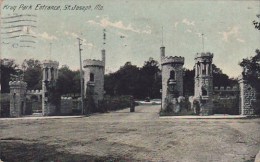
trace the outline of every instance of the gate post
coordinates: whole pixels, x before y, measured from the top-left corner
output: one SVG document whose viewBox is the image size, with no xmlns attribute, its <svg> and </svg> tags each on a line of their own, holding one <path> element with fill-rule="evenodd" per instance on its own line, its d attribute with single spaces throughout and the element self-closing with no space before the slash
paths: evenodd
<svg viewBox="0 0 260 162">
<path fill-rule="evenodd" d="M 241 106 L 240 111 L 240 115 L 254 115 L 255 113 L 254 107 L 253 106 L 253 102 L 256 101 L 256 92 L 255 88 L 251 86 L 249 82 L 242 76 L 241 75 L 238 79 L 240 88 L 240 104 Z"/>
<path fill-rule="evenodd" d="M 25 113 L 25 109 L 26 107 L 25 103 L 26 99 L 26 93 L 27 83 L 26 83 L 22 81 L 11 81 L 9 82 L 10 90 L 10 117 L 19 117 L 23 114 Z"/>
</svg>

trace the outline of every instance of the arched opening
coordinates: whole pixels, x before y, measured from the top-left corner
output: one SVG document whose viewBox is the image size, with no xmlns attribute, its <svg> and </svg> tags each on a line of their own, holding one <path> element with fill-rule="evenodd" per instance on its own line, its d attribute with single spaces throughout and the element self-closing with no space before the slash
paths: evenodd
<svg viewBox="0 0 260 162">
<path fill-rule="evenodd" d="M 92 73 L 90 73 L 90 81 L 94 82 L 94 74 Z"/>
<path fill-rule="evenodd" d="M 51 80 L 54 80 L 54 68 L 52 66 L 51 71 L 51 75 L 50 73 L 51 76 Z"/>
<path fill-rule="evenodd" d="M 202 75 L 206 75 L 206 64 L 207 64 L 204 60 L 203 64 L 202 73 Z"/>
<path fill-rule="evenodd" d="M 175 71 L 173 69 L 170 73 L 170 79 L 176 80 L 175 79 Z"/>
<path fill-rule="evenodd" d="M 207 91 L 203 86 L 202 89 L 202 96 L 207 96 L 208 94 L 207 95 Z"/>
</svg>

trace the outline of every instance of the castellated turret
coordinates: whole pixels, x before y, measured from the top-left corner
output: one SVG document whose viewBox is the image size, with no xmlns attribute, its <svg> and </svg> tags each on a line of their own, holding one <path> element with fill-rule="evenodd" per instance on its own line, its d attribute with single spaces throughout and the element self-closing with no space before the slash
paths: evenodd
<svg viewBox="0 0 260 162">
<path fill-rule="evenodd" d="M 51 102 L 52 98 L 50 96 L 51 93 L 55 93 L 50 91 L 56 88 L 53 87 L 56 87 L 56 82 L 58 78 L 58 70 L 59 62 L 51 60 L 44 60 L 42 64 L 43 71 L 42 90 L 42 112 L 43 116 L 54 115 L 57 111 L 57 105 Z"/>
<path fill-rule="evenodd" d="M 194 92 L 194 98 L 201 102 L 200 113 L 200 115 L 211 115 L 213 112 L 213 103 L 212 99 L 213 93 L 213 84 L 212 65 L 213 53 L 207 52 L 208 53 L 201 52 L 203 53 L 197 53 L 195 56 L 195 76 L 194 81 L 195 79 Z"/>
<path fill-rule="evenodd" d="M 102 60 L 87 59 L 83 61 L 84 73 L 84 79 L 85 95 L 87 96 L 89 95 L 93 97 L 95 104 L 96 107 L 98 107 L 99 100 L 100 101 L 102 101 L 104 97 L 104 82 L 105 64 L 105 51 L 104 48 L 101 52 Z"/>
<path fill-rule="evenodd" d="M 20 116 L 25 114 L 26 104 L 26 96 L 25 98 L 26 93 L 27 83 L 26 83 L 22 81 L 11 81 L 9 82 L 10 90 L 10 117 L 20 117 Z"/>
<path fill-rule="evenodd" d="M 165 56 L 165 47 L 162 47 L 160 48 L 161 52 L 161 56 L 162 76 L 162 107 L 164 107 L 165 101 L 166 98 L 170 99 L 180 97 L 178 96 L 183 96 L 183 73 L 184 57 L 178 56 Z"/>
<path fill-rule="evenodd" d="M 195 98 L 199 98 L 202 97 L 202 99 L 206 99 L 211 97 L 213 93 L 213 82 L 212 69 L 212 65 L 213 53 L 208 52 L 206 53 L 202 52 L 204 53 L 197 53 L 195 56 L 195 87 L 194 94 Z"/>
</svg>

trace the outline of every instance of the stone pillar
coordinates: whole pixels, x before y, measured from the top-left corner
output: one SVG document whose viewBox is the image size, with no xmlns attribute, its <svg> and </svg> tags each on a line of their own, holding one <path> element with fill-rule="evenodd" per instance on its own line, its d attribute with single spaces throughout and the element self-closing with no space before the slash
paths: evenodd
<svg viewBox="0 0 260 162">
<path fill-rule="evenodd" d="M 51 68 L 49 66 L 48 71 L 48 81 L 51 81 L 52 77 Z"/>
<path fill-rule="evenodd" d="M 46 80 L 46 75 L 45 68 L 43 68 L 43 80 Z"/>
<path fill-rule="evenodd" d="M 11 81 L 9 82 L 10 90 L 10 117 L 19 117 L 24 114 L 25 114 L 26 102 L 26 93 L 27 83 L 26 83 L 22 81 Z"/>
<path fill-rule="evenodd" d="M 240 115 L 254 115 L 255 113 L 254 107 L 253 106 L 253 102 L 256 102 L 256 92 L 255 88 L 251 86 L 249 82 L 242 76 L 240 76 L 238 80 L 239 81 L 240 91 Z"/>
</svg>

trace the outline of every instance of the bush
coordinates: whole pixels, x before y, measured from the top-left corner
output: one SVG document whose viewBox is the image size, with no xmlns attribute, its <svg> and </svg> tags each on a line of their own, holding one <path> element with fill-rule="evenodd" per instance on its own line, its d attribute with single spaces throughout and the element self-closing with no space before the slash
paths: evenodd
<svg viewBox="0 0 260 162">
<path fill-rule="evenodd" d="M 1 110 L 0 108 L 1 117 L 9 117 L 10 115 L 10 100 L 9 93 L 3 93 L 1 94 L 0 95 L 1 95 L 0 98 Z"/>
<path fill-rule="evenodd" d="M 130 96 L 126 95 L 127 96 L 105 96 L 103 101 L 99 103 L 99 109 L 98 107 L 99 112 L 105 112 L 118 110 L 123 109 L 129 107 L 130 107 Z"/>
<path fill-rule="evenodd" d="M 1 101 L 1 110 L 0 114 L 1 112 L 1 117 L 9 117 L 10 115 L 10 102 L 8 101 Z"/>
<path fill-rule="evenodd" d="M 213 110 L 213 114 L 221 114 L 238 115 L 239 113 L 239 99 L 237 98 L 229 98 L 225 99 L 221 99 L 215 100 L 213 102 L 214 106 Z"/>
<path fill-rule="evenodd" d="M 188 100 L 186 99 L 180 102 L 179 104 L 180 108 L 180 112 L 174 112 L 174 107 L 173 109 L 174 104 L 166 99 L 165 102 L 165 108 L 160 111 L 159 115 L 162 116 L 178 116 L 191 115 L 195 115 L 192 109 L 190 109 L 190 104 Z"/>
</svg>

